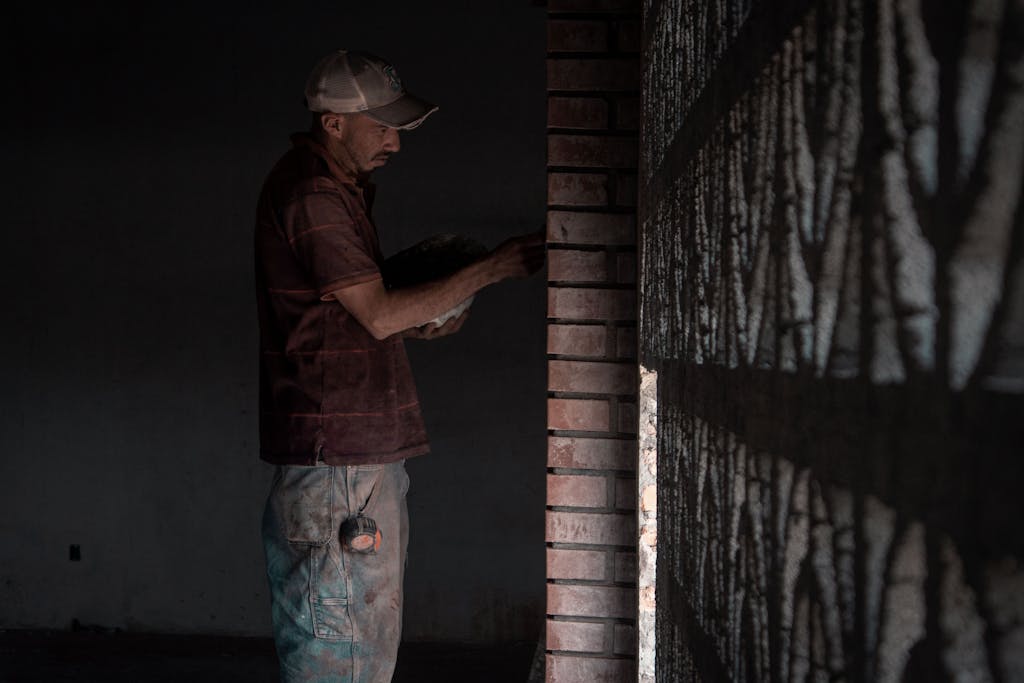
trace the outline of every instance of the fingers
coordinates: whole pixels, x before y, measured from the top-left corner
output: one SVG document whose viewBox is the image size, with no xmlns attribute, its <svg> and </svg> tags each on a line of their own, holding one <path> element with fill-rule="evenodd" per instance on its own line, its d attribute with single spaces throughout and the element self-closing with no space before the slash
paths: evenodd
<svg viewBox="0 0 1024 683">
<path fill-rule="evenodd" d="M 441 325 L 434 327 L 432 337 L 438 337 L 445 336 L 451 333 L 458 317 L 450 318 Z"/>
<path fill-rule="evenodd" d="M 428 326 L 424 325 L 419 327 L 409 328 L 402 333 L 405 338 L 412 339 L 425 339 L 427 334 L 426 330 Z"/>
<path fill-rule="evenodd" d="M 433 336 L 437 337 L 444 336 L 458 332 L 464 322 L 468 316 L 468 309 L 459 315 L 448 320 L 442 325 L 436 329 Z"/>
<path fill-rule="evenodd" d="M 536 232 L 523 235 L 513 238 L 512 242 L 521 250 L 528 252 L 538 251 L 546 251 L 546 236 L 544 232 Z"/>
<path fill-rule="evenodd" d="M 469 309 L 467 308 L 464 312 L 451 321 L 453 324 L 452 328 L 449 332 L 451 335 L 459 331 L 469 316 Z"/>
<path fill-rule="evenodd" d="M 546 237 L 544 231 L 539 231 L 510 238 L 495 250 L 494 254 L 502 277 L 519 278 L 526 277 L 536 272 L 543 266 L 546 256 Z"/>
<path fill-rule="evenodd" d="M 514 252 L 519 251 L 539 249 L 543 250 L 546 246 L 546 236 L 544 231 L 540 231 L 516 236 L 506 240 L 494 251 L 500 251 L 504 250 Z"/>
<path fill-rule="evenodd" d="M 539 242 L 531 245 L 525 254 L 524 263 L 529 274 L 534 273 L 542 267 L 546 259 L 546 243 L 542 235 Z"/>
<path fill-rule="evenodd" d="M 520 254 L 520 277 L 531 275 L 539 270 L 544 264 L 546 257 L 546 246 L 542 238 L 539 242 L 531 241 L 525 244 Z"/>
<path fill-rule="evenodd" d="M 529 247 L 540 246 L 544 246 L 546 242 L 546 234 L 544 230 L 539 231 L 522 235 L 516 239 L 520 240 L 524 245 Z"/>
<path fill-rule="evenodd" d="M 409 338 L 429 340 L 453 334 L 459 331 L 470 313 L 468 309 L 458 316 L 446 320 L 443 324 L 439 325 L 432 323 L 428 323 L 406 331 L 405 336 Z"/>
</svg>

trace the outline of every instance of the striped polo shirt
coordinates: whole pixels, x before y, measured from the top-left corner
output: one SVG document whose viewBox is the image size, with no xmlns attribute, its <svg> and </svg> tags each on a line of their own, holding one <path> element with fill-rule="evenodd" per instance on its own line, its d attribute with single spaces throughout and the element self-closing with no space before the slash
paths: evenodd
<svg viewBox="0 0 1024 683">
<path fill-rule="evenodd" d="M 260 458 L 274 464 L 313 465 L 319 456 L 330 465 L 386 463 L 428 452 L 429 448 L 416 391 L 401 333 L 377 341 L 330 293 L 338 289 L 380 278 L 381 255 L 376 230 L 370 215 L 374 186 L 359 186 L 345 176 L 324 147 L 307 134 L 293 135 L 293 146 L 274 167 L 264 185 L 259 199 L 255 237 L 257 297 L 260 332 Z"/>
</svg>

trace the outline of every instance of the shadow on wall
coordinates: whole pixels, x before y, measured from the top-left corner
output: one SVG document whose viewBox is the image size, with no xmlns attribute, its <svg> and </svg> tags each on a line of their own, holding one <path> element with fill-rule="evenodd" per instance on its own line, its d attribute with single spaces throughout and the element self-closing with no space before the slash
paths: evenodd
<svg viewBox="0 0 1024 683">
<path fill-rule="evenodd" d="M 968 1 L 954 4 L 867 2 L 735 4 L 734 11 L 713 17 L 685 1 L 667 0 L 649 6 L 644 141 L 641 362 L 658 373 L 658 676 L 681 680 L 1021 680 L 1024 676 L 1020 625 L 1024 610 L 1020 443 L 1024 401 L 1021 177 L 1024 163 L 1023 13 L 1019 5 Z"/>
</svg>

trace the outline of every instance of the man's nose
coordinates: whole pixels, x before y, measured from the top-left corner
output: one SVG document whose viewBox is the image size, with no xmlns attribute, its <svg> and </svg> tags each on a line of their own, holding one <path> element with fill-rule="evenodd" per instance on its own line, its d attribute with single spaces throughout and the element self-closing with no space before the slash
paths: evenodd
<svg viewBox="0 0 1024 683">
<path fill-rule="evenodd" d="M 383 150 L 390 153 L 397 153 L 400 149 L 400 142 L 398 130 L 394 128 L 388 128 L 385 135 L 384 140 Z"/>
</svg>

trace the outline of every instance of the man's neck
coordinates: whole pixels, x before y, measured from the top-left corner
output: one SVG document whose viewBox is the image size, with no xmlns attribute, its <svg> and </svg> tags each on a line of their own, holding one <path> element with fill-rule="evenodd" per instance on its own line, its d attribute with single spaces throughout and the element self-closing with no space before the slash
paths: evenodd
<svg viewBox="0 0 1024 683">
<path fill-rule="evenodd" d="M 335 139 L 319 130 L 311 130 L 309 136 L 324 148 L 332 161 L 336 173 L 342 176 L 342 178 L 360 187 L 366 186 L 370 180 L 370 173 L 359 173 L 343 145 Z"/>
</svg>

